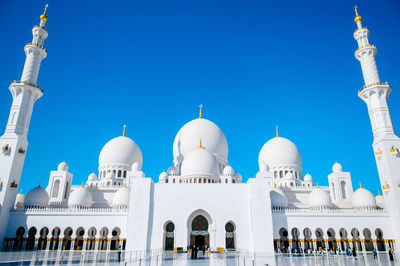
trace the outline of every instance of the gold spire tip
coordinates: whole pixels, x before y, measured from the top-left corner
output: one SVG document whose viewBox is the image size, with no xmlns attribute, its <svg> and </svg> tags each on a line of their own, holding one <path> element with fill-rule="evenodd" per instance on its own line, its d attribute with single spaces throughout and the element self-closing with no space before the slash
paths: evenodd
<svg viewBox="0 0 400 266">
<path fill-rule="evenodd" d="M 319 188 L 319 185 L 317 181 L 317 188 Z"/>
<path fill-rule="evenodd" d="M 126 129 L 126 125 L 123 125 L 123 132 L 122 136 L 125 136 Z"/>
<path fill-rule="evenodd" d="M 47 12 L 48 4 L 46 4 L 44 10 L 43 14 L 40 16 L 40 20 L 44 20 L 43 21 L 47 22 Z"/>
<path fill-rule="evenodd" d="M 201 148 L 204 149 L 204 147 L 202 145 L 202 140 L 200 139 L 199 143 L 199 147 L 197 148 Z"/>
<path fill-rule="evenodd" d="M 362 21 L 362 17 L 360 16 L 359 16 L 358 12 L 358 8 L 356 4 L 354 7 L 354 8 L 356 16 L 354 20 L 355 22 L 356 23 L 360 21 Z"/>
<path fill-rule="evenodd" d="M 19 194 L 22 194 L 22 187 L 21 189 Z"/>
<path fill-rule="evenodd" d="M 199 118 L 203 118 L 202 114 L 202 110 L 203 106 L 201 103 L 199 106 Z"/>
<path fill-rule="evenodd" d="M 378 194 L 380 197 L 381 194 L 379 188 L 378 190 Z M 22 190 L 21 189 L 21 191 L 22 191 Z"/>
<path fill-rule="evenodd" d="M 81 187 L 84 187 L 84 181 L 82 181 Z"/>
<path fill-rule="evenodd" d="M 41 181 L 39 181 L 39 183 L 38 187 L 41 187 Z"/>
<path fill-rule="evenodd" d="M 276 137 L 279 137 L 278 126 L 277 124 L 276 127 Z"/>
</svg>

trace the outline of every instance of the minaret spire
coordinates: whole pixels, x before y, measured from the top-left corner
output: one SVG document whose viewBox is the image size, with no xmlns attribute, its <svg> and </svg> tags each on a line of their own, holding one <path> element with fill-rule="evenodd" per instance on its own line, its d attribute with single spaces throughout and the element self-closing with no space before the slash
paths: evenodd
<svg viewBox="0 0 400 266">
<path fill-rule="evenodd" d="M 199 118 L 203 118 L 202 114 L 202 110 L 203 106 L 201 103 L 199 106 Z"/>
<path fill-rule="evenodd" d="M 354 20 L 357 25 L 357 26 L 359 29 L 362 28 L 362 24 L 361 23 L 362 19 L 361 15 L 360 17 L 358 13 L 358 9 L 357 5 L 355 6 L 354 7 L 354 8 L 356 16 Z"/>
</svg>

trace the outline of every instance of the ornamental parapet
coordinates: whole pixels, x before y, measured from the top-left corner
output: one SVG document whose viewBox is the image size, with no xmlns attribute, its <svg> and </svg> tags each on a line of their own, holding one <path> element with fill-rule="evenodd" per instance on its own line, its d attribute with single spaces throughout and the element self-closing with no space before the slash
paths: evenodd
<svg viewBox="0 0 400 266">
<path fill-rule="evenodd" d="M 367 84 L 369 85 L 365 85 L 358 91 L 358 95 L 359 94 L 365 89 L 375 86 L 382 85 L 386 85 L 390 87 L 390 84 L 387 82 L 375 82 L 377 83 Z"/>
<path fill-rule="evenodd" d="M 354 53 L 355 53 L 355 54 L 359 51 L 365 48 L 375 48 L 376 50 L 376 46 L 374 45 L 369 44 L 367 45 L 359 47 Z"/>
<path fill-rule="evenodd" d="M 38 44 L 32 43 L 27 43 L 25 46 L 25 47 L 30 45 L 35 46 L 42 49 L 47 53 L 47 49 L 42 46 Z"/>
<path fill-rule="evenodd" d="M 128 208 L 110 208 L 112 207 L 106 208 L 69 208 L 71 207 L 66 208 L 58 207 L 54 208 L 50 207 L 24 207 L 26 208 L 18 209 L 12 209 L 11 212 L 17 214 L 17 213 L 32 214 L 51 214 L 55 213 L 60 214 L 127 214 Z"/>
<path fill-rule="evenodd" d="M 44 92 L 43 89 L 36 84 L 31 82 L 25 81 L 19 81 L 13 80 L 11 84 L 16 84 L 21 83 L 29 85 L 37 88 L 41 90 L 42 94 Z"/>
<path fill-rule="evenodd" d="M 333 208 L 315 209 L 317 210 L 306 208 L 272 208 L 272 213 L 276 214 L 291 215 L 305 215 L 309 216 L 322 215 L 326 215 L 328 216 L 333 214 L 338 215 L 347 215 L 360 216 L 378 215 L 386 216 L 389 213 L 384 209 L 374 209 L 370 208 L 362 209 L 347 209 Z"/>
</svg>

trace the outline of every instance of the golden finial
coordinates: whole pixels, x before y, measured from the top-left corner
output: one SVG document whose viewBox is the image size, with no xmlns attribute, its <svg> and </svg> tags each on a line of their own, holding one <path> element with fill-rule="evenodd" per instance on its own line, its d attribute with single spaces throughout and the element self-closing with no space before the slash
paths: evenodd
<svg viewBox="0 0 400 266">
<path fill-rule="evenodd" d="M 46 22 L 47 22 L 47 13 L 46 15 L 47 12 L 48 4 L 46 4 L 44 9 L 44 13 L 40 16 L 40 20 L 42 20 Z"/>
<path fill-rule="evenodd" d="M 276 127 L 276 137 L 279 137 L 278 126 L 277 124 Z"/>
<path fill-rule="evenodd" d="M 200 138 L 199 147 L 197 148 L 201 148 L 204 149 L 204 147 L 202 145 L 202 140 Z"/>
<path fill-rule="evenodd" d="M 380 190 L 378 188 L 378 195 L 381 196 Z"/>
<path fill-rule="evenodd" d="M 22 194 L 22 187 L 21 189 L 19 194 Z"/>
<path fill-rule="evenodd" d="M 317 181 L 317 188 L 319 188 L 319 185 Z"/>
<path fill-rule="evenodd" d="M 38 187 L 41 187 L 41 181 L 39 181 L 39 183 Z"/>
<path fill-rule="evenodd" d="M 362 185 L 360 181 L 359 184 L 360 188 L 362 188 Z"/>
<path fill-rule="evenodd" d="M 362 21 L 362 17 L 361 16 L 360 17 L 358 13 L 358 9 L 357 5 L 355 6 L 354 7 L 356 16 L 354 20 L 355 22 L 356 23 L 360 21 Z"/>
<path fill-rule="evenodd" d="M 203 118 L 202 115 L 202 110 L 203 106 L 201 103 L 199 106 L 200 111 L 199 109 L 199 118 Z"/>
<path fill-rule="evenodd" d="M 123 125 L 123 132 L 122 136 L 125 136 L 126 129 L 126 125 Z"/>
<path fill-rule="evenodd" d="M 84 187 L 84 181 L 82 181 L 81 187 Z"/>
</svg>

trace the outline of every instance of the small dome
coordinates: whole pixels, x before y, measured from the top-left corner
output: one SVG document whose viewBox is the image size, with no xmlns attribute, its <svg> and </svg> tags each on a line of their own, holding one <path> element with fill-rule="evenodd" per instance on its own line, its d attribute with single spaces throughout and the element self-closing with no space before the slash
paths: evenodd
<svg viewBox="0 0 400 266">
<path fill-rule="evenodd" d="M 168 178 L 168 174 L 164 171 L 159 175 L 159 181 L 164 181 Z"/>
<path fill-rule="evenodd" d="M 229 165 L 228 165 L 224 168 L 223 173 L 223 175 L 228 176 L 233 176 L 234 174 L 234 169 Z"/>
<path fill-rule="evenodd" d="M 266 163 L 271 167 L 280 166 L 295 166 L 301 169 L 302 165 L 302 160 L 300 152 L 295 144 L 289 140 L 285 138 L 279 137 L 275 137 L 264 144 L 260 152 L 259 157 L 259 165 L 261 170 L 262 161 Z"/>
<path fill-rule="evenodd" d="M 69 197 L 68 204 L 69 207 L 83 207 L 87 208 L 91 207 L 92 203 L 92 195 L 90 191 L 86 188 L 82 186 L 77 189 L 73 190 Z"/>
<path fill-rule="evenodd" d="M 204 148 L 196 148 L 187 155 L 183 161 L 181 169 L 182 175 L 202 174 L 207 175 L 219 176 L 218 162 L 215 156 L 208 151 Z"/>
<path fill-rule="evenodd" d="M 112 203 L 114 208 L 125 208 L 129 206 L 130 191 L 129 190 L 127 187 L 123 187 L 119 189 L 118 189 L 114 195 Z"/>
<path fill-rule="evenodd" d="M 376 196 L 375 199 L 377 205 L 381 207 L 384 207 L 385 203 L 384 205 L 384 198 L 383 196 L 379 194 L 379 195 Z"/>
<path fill-rule="evenodd" d="M 49 202 L 49 197 L 45 189 L 40 186 L 36 187 L 29 191 L 25 197 L 25 206 L 28 207 L 47 207 Z"/>
<path fill-rule="evenodd" d="M 332 171 L 335 173 L 343 172 L 343 168 L 342 165 L 336 162 L 332 167 Z"/>
<path fill-rule="evenodd" d="M 138 145 L 131 139 L 122 135 L 111 140 L 105 144 L 100 153 L 99 160 L 99 166 L 101 167 L 118 165 L 118 166 L 122 165 L 124 166 L 131 167 L 136 161 L 142 166 L 142 153 Z"/>
<path fill-rule="evenodd" d="M 270 193 L 271 201 L 271 205 L 274 207 L 280 207 L 285 208 L 288 206 L 288 202 L 286 197 L 284 193 L 281 189 L 277 188 L 274 188 Z"/>
<path fill-rule="evenodd" d="M 269 167 L 268 164 L 263 161 L 262 161 L 260 165 L 259 166 L 261 172 L 267 172 L 269 171 Z"/>
<path fill-rule="evenodd" d="M 317 187 L 318 188 L 314 188 L 309 195 L 309 204 L 310 208 L 328 208 L 331 206 L 332 202 L 330 196 L 328 192 Z"/>
<path fill-rule="evenodd" d="M 304 179 L 303 177 L 304 182 L 311 182 L 312 184 L 313 180 L 313 179 L 311 175 L 307 173 L 304 177 Z"/>
<path fill-rule="evenodd" d="M 294 177 L 293 173 L 289 172 L 285 175 L 285 177 L 283 178 L 288 179 L 294 179 Z"/>
<path fill-rule="evenodd" d="M 134 162 L 136 163 L 133 163 L 132 168 L 131 167 L 132 171 L 140 171 L 141 169 L 141 167 L 139 163 L 138 162 Z"/>
<path fill-rule="evenodd" d="M 68 171 L 69 166 L 68 165 L 68 164 L 64 161 L 62 162 L 58 165 L 58 171 Z"/>
<path fill-rule="evenodd" d="M 88 177 L 88 181 L 97 181 L 97 177 L 95 173 L 91 173 Z"/>
<path fill-rule="evenodd" d="M 114 171 L 109 171 L 111 172 L 107 172 L 106 177 L 106 179 L 111 179 L 115 178 L 115 174 Z"/>
<path fill-rule="evenodd" d="M 178 174 L 177 171 L 176 167 L 173 165 L 171 165 L 167 170 L 167 174 L 170 175 L 176 175 Z"/>
<path fill-rule="evenodd" d="M 18 208 L 23 208 L 25 204 L 25 196 L 26 195 L 22 194 L 22 191 L 16 195 L 15 207 Z"/>
<path fill-rule="evenodd" d="M 221 129 L 217 125 L 211 121 L 203 118 L 198 118 L 189 122 L 182 127 L 177 134 L 175 138 L 173 146 L 173 150 L 174 160 L 180 161 L 180 160 L 185 158 L 198 144 L 200 139 L 202 139 L 204 146 L 211 154 L 215 154 L 221 158 L 226 161 L 228 154 L 228 144 L 225 136 Z"/>
<path fill-rule="evenodd" d="M 354 208 L 376 208 L 376 202 L 375 198 L 371 192 L 361 187 L 354 192 L 353 191 L 352 200 L 352 204 Z"/>
</svg>

